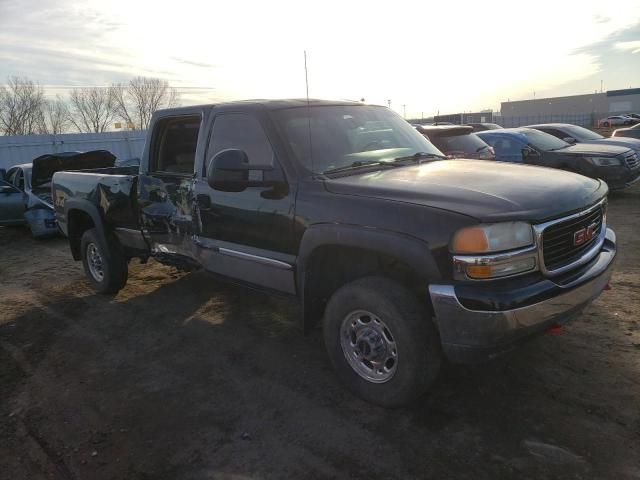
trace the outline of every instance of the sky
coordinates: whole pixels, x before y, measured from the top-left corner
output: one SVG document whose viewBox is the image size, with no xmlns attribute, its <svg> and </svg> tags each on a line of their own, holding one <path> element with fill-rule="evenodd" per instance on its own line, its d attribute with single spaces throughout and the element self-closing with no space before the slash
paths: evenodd
<svg viewBox="0 0 640 480">
<path fill-rule="evenodd" d="M 499 110 L 501 101 L 586 93 L 611 89 L 640 87 L 640 0 L 517 1 L 361 1 L 349 0 L 237 1 L 57 0 L 0 0 L 0 84 L 9 76 L 27 76 L 44 86 L 48 95 L 66 94 L 71 87 L 104 86 L 140 75 L 166 79 L 179 90 L 182 105 L 252 98 L 296 98 L 305 96 L 304 50 L 308 61 L 309 96 L 316 98 L 364 100 L 371 103 L 388 104 L 407 118 L 485 109 Z"/>
</svg>

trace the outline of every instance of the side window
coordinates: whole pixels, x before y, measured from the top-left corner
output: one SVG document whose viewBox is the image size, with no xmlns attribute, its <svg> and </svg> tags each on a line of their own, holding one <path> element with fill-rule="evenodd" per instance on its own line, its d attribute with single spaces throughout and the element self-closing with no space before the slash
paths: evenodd
<svg viewBox="0 0 640 480">
<path fill-rule="evenodd" d="M 162 120 L 156 125 L 152 148 L 152 153 L 150 169 L 152 171 L 182 174 L 193 174 L 197 142 L 201 121 L 200 116 L 186 116 L 184 117 L 172 117 Z"/>
<path fill-rule="evenodd" d="M 259 121 L 254 116 L 241 113 L 220 114 L 215 119 L 212 133 L 207 150 L 205 168 L 210 160 L 220 151 L 231 148 L 246 151 L 250 165 L 274 165 L 274 153 L 270 143 Z"/>
<path fill-rule="evenodd" d="M 9 171 L 8 178 L 10 183 L 22 191 L 24 191 L 24 177 L 22 169 L 18 168 L 13 171 Z"/>
<path fill-rule="evenodd" d="M 544 129 L 542 131 L 551 135 L 557 138 L 562 139 L 570 135 L 567 134 L 564 134 L 564 133 L 558 130 L 554 129 Z"/>
</svg>

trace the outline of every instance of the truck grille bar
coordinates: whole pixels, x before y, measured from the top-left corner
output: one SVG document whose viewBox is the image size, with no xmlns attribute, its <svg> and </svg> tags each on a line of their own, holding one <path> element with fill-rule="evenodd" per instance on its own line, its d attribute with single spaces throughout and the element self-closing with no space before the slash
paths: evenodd
<svg viewBox="0 0 640 480">
<path fill-rule="evenodd" d="M 631 169 L 635 169 L 639 167 L 640 165 L 640 161 L 638 158 L 638 154 L 633 151 L 631 151 L 626 154 L 625 153 L 624 159 L 627 166 Z"/>
<path fill-rule="evenodd" d="M 596 247 L 602 243 L 606 227 L 605 216 L 606 204 L 604 201 L 584 211 L 574 215 L 545 223 L 534 227 L 536 231 L 538 244 L 541 251 L 541 263 L 542 271 L 548 274 L 559 274 L 588 261 L 597 253 Z"/>
</svg>

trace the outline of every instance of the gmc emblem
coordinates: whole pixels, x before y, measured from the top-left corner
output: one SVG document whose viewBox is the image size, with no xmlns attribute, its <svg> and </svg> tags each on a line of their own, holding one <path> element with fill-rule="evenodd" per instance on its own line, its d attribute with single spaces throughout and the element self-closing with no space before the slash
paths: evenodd
<svg viewBox="0 0 640 480">
<path fill-rule="evenodd" d="M 596 232 L 598 225 L 597 223 L 592 223 L 592 224 L 575 232 L 573 236 L 573 246 L 579 246 L 592 239 Z"/>
</svg>

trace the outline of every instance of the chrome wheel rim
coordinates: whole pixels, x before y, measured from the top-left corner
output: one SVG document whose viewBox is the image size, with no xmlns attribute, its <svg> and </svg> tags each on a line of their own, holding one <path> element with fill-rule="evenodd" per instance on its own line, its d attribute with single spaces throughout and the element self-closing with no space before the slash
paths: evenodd
<svg viewBox="0 0 640 480">
<path fill-rule="evenodd" d="M 87 264 L 90 272 L 92 276 L 96 281 L 101 282 L 104 278 L 103 260 L 99 250 L 97 246 L 93 243 L 89 243 L 86 250 Z"/>
<path fill-rule="evenodd" d="M 398 353 L 394 337 L 388 326 L 377 316 L 365 310 L 358 310 L 348 314 L 343 320 L 340 331 L 340 342 L 345 357 L 350 366 L 359 376 L 372 383 L 385 383 L 393 377 L 397 369 Z"/>
</svg>

